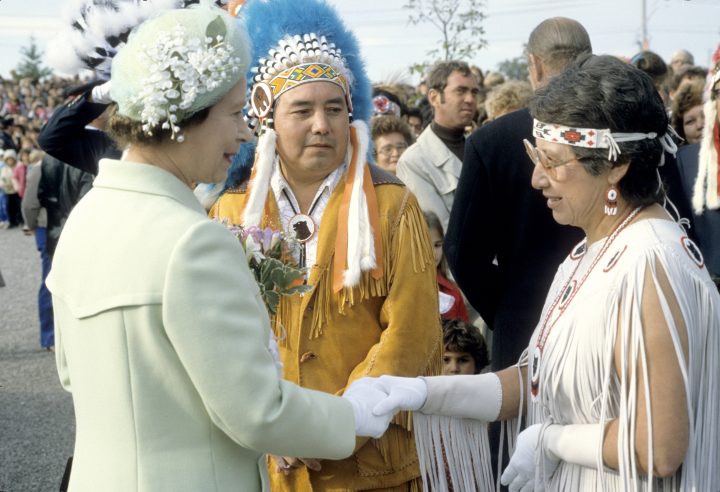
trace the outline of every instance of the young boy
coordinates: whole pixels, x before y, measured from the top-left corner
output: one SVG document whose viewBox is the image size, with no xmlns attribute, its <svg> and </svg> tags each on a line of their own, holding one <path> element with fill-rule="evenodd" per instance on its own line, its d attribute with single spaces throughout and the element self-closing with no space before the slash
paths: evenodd
<svg viewBox="0 0 720 492">
<path fill-rule="evenodd" d="M 474 326 L 459 319 L 443 320 L 444 344 L 443 367 L 443 375 L 467 375 L 480 373 L 489 363 L 488 351 L 486 343 L 480 331 Z"/>
</svg>

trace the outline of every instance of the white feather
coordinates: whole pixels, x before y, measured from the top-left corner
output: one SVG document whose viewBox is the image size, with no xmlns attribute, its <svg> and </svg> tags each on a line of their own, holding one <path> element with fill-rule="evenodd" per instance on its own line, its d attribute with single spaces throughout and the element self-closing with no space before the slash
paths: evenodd
<svg viewBox="0 0 720 492">
<path fill-rule="evenodd" d="M 720 208 L 720 199 L 717 192 L 717 183 L 718 155 L 714 143 L 714 124 L 717 120 L 717 112 L 716 101 L 709 100 L 705 103 L 704 110 L 705 121 L 712 122 L 704 126 L 698 159 L 698 172 L 694 186 L 692 201 L 693 210 L 698 215 L 702 214 L 705 208 L 714 209 Z"/>
<path fill-rule="evenodd" d="M 168 9 L 180 8 L 182 0 L 119 0 L 112 2 L 101 0 L 70 0 L 61 15 L 66 25 L 48 45 L 47 52 L 48 63 L 59 71 L 69 74 L 75 74 L 84 68 L 89 68 L 82 59 L 90 57 L 98 59 L 97 48 L 103 48 L 108 54 L 98 66 L 92 69 L 104 76 L 109 76 L 113 56 L 122 47 L 123 43 L 113 47 L 107 39 L 117 36 L 138 25 L 148 18 Z M 82 32 L 72 26 L 76 23 L 82 27 Z"/>
<path fill-rule="evenodd" d="M 264 133 L 258 138 L 255 164 L 255 175 L 250 184 L 250 194 L 245 209 L 243 219 L 243 226 L 247 227 L 254 226 L 260 226 L 274 166 L 276 147 L 276 134 L 274 130 L 270 129 L 266 129 Z"/>
<path fill-rule="evenodd" d="M 354 287 L 359 283 L 362 271 L 367 271 L 375 268 L 376 264 L 374 246 L 373 233 L 370 223 L 367 202 L 363 187 L 363 180 L 366 163 L 365 158 L 369 144 L 369 130 L 365 122 L 356 119 L 352 124 L 355 129 L 358 142 L 357 149 L 352 150 L 358 157 L 355 172 L 349 207 L 347 228 L 348 228 L 347 270 L 343 273 L 344 287 Z"/>
</svg>

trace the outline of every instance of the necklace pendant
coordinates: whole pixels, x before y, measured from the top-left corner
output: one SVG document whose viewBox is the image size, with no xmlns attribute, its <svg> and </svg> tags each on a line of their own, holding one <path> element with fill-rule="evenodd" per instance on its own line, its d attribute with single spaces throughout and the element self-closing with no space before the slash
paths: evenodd
<svg viewBox="0 0 720 492">
<path fill-rule="evenodd" d="M 314 221 L 309 215 L 300 213 L 295 215 L 290 219 L 288 228 L 295 234 L 296 239 L 299 243 L 304 244 L 312 238 L 315 232 L 316 228 Z"/>
<path fill-rule="evenodd" d="M 530 376 L 531 374 L 530 387 L 533 403 L 539 400 L 540 388 L 540 367 L 542 355 L 542 348 L 538 345 L 536 345 L 531 358 L 530 367 Z"/>
</svg>

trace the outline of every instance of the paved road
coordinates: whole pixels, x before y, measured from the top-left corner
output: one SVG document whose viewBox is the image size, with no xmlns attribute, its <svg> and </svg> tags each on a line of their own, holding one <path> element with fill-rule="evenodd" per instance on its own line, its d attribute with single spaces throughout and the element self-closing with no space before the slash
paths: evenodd
<svg viewBox="0 0 720 492">
<path fill-rule="evenodd" d="M 57 491 L 67 458 L 72 452 L 74 436 L 74 419 L 71 396 L 60 387 L 53 354 L 40 348 L 37 309 L 37 289 L 40 278 L 40 260 L 32 237 L 27 237 L 18 229 L 0 230 L 0 269 L 7 285 L 0 289 L 0 492 L 44 492 Z"/>
</svg>

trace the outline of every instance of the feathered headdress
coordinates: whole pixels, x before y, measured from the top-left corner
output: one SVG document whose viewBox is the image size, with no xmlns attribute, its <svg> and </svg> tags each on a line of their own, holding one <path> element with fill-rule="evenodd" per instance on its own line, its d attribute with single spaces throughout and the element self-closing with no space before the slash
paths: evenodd
<svg viewBox="0 0 720 492">
<path fill-rule="evenodd" d="M 47 46 L 47 58 L 49 65 L 61 72 L 74 75 L 85 69 L 93 70 L 100 79 L 109 79 L 110 75 L 112 59 L 127 41 L 130 31 L 147 19 L 165 10 L 184 8 L 204 0 L 71 0 L 64 9 L 63 16 L 66 26 Z M 228 0 L 214 0 L 217 6 L 224 6 Z"/>
<path fill-rule="evenodd" d="M 698 172 L 694 186 L 692 201 L 693 210 L 697 215 L 701 215 L 705 209 L 720 209 L 720 184 L 718 178 L 718 173 L 720 137 L 720 127 L 718 123 L 717 96 L 713 95 L 704 105 L 704 113 L 705 121 L 698 160 Z M 718 63 L 710 80 L 710 88 L 711 94 L 720 79 L 720 63 Z"/>
<path fill-rule="evenodd" d="M 370 138 L 368 124 L 372 112 L 371 85 L 364 68 L 356 38 L 344 25 L 334 8 L 320 0 L 251 0 L 246 2 L 241 11 L 253 43 L 253 51 L 247 81 L 252 87 L 251 108 L 248 112 L 249 123 L 260 133 L 257 143 L 244 146 L 234 163 L 227 185 L 234 186 L 247 175 L 247 168 L 253 167 L 249 195 L 244 214 L 244 226 L 260 225 L 276 155 L 276 135 L 272 127 L 274 103 L 284 93 L 299 85 L 321 81 L 335 83 L 343 89 L 352 116 L 351 137 L 347 159 L 349 163 L 343 201 L 338 218 L 338 236 L 336 240 L 333 290 L 358 285 L 363 271 L 371 271 L 376 278 L 382 274 L 382 260 L 380 238 L 375 236 L 373 231 L 379 231 L 376 199 L 366 162 Z"/>
</svg>

